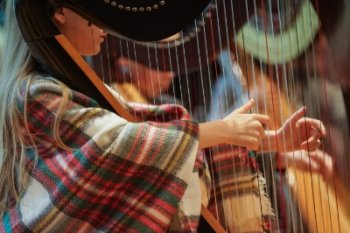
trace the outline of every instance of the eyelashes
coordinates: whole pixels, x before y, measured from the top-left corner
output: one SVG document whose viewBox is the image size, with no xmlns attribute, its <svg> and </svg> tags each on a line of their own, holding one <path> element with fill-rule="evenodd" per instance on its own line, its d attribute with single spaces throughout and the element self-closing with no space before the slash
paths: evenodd
<svg viewBox="0 0 350 233">
<path fill-rule="evenodd" d="M 92 23 L 91 21 L 88 21 L 88 25 L 89 27 L 93 24 Z"/>
</svg>

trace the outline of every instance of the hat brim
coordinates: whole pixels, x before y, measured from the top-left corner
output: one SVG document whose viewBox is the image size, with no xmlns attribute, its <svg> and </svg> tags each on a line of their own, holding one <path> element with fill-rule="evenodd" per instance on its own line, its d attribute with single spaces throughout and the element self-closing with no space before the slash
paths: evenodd
<svg viewBox="0 0 350 233">
<path fill-rule="evenodd" d="M 127 38 L 139 41 L 156 41 L 164 39 L 177 33 L 193 23 L 196 18 L 204 11 L 212 0 L 140 0 L 136 1 L 124 0 L 115 1 L 115 0 L 73 0 L 71 1 L 60 1 L 56 2 L 56 6 L 70 8 L 86 18 L 113 34 L 120 35 Z"/>
<path fill-rule="evenodd" d="M 268 64 L 282 64 L 287 63 L 295 59 L 302 54 L 312 43 L 318 32 L 320 26 L 320 22 L 317 14 L 311 2 L 307 0 L 303 2 L 303 3 L 292 25 L 288 29 L 276 34 L 267 33 L 264 31 L 260 30 L 250 22 L 246 23 L 237 34 L 237 44 L 256 59 Z"/>
</svg>

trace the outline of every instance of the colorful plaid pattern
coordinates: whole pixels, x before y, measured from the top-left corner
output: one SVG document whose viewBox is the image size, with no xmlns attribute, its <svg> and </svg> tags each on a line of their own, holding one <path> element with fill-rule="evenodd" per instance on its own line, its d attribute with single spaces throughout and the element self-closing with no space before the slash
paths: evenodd
<svg viewBox="0 0 350 233">
<path fill-rule="evenodd" d="M 275 215 L 265 189 L 266 183 L 260 172 L 253 154 L 244 148 L 228 145 L 221 145 L 211 149 L 208 153 L 210 160 L 212 179 L 213 186 L 209 208 L 215 215 L 228 232 L 241 233 L 257 233 L 274 232 L 274 228 L 276 223 Z"/>
<path fill-rule="evenodd" d="M 83 94 L 73 91 L 72 101 L 68 103 L 60 125 L 60 137 L 72 150 L 59 149 L 53 137 L 53 125 L 61 98 L 62 88 L 53 78 L 36 77 L 30 88 L 30 98 L 28 104 L 28 113 L 29 127 L 37 145 L 39 159 L 34 166 L 34 149 L 27 149 L 27 170 L 30 175 L 30 182 L 18 205 L 5 213 L 0 224 L 0 232 L 168 232 L 196 232 L 200 210 L 200 197 L 198 168 L 203 164 L 201 154 L 197 154 L 198 140 L 198 125 L 189 119 L 187 112 L 177 105 L 155 106 L 132 106 L 135 114 L 139 114 L 151 121 L 139 123 L 130 123 L 111 112 L 100 108 L 96 102 Z M 23 111 L 23 96 L 19 96 L 18 107 Z M 168 121 L 165 123 L 160 123 L 153 120 Z"/>
</svg>

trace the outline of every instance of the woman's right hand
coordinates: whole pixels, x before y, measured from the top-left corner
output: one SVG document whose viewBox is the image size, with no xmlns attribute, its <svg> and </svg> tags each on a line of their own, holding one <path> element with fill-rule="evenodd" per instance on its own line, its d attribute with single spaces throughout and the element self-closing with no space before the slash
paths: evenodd
<svg viewBox="0 0 350 233">
<path fill-rule="evenodd" d="M 252 98 L 248 103 L 237 109 L 223 119 L 223 121 L 226 125 L 225 129 L 226 137 L 225 143 L 239 146 L 243 146 L 250 150 L 258 150 L 262 139 L 265 135 L 265 130 L 264 126 L 270 126 L 271 124 L 270 117 L 266 115 L 248 113 L 255 104 L 255 102 Z"/>
</svg>

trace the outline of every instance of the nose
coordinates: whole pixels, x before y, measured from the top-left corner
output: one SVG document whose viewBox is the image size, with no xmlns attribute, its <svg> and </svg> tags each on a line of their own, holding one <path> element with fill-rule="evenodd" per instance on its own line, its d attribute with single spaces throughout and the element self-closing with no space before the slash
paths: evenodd
<svg viewBox="0 0 350 233">
<path fill-rule="evenodd" d="M 101 31 L 101 36 L 104 37 L 108 36 L 107 35 L 107 31 L 106 33 L 102 28 L 101 30 L 100 33 Z"/>
</svg>

